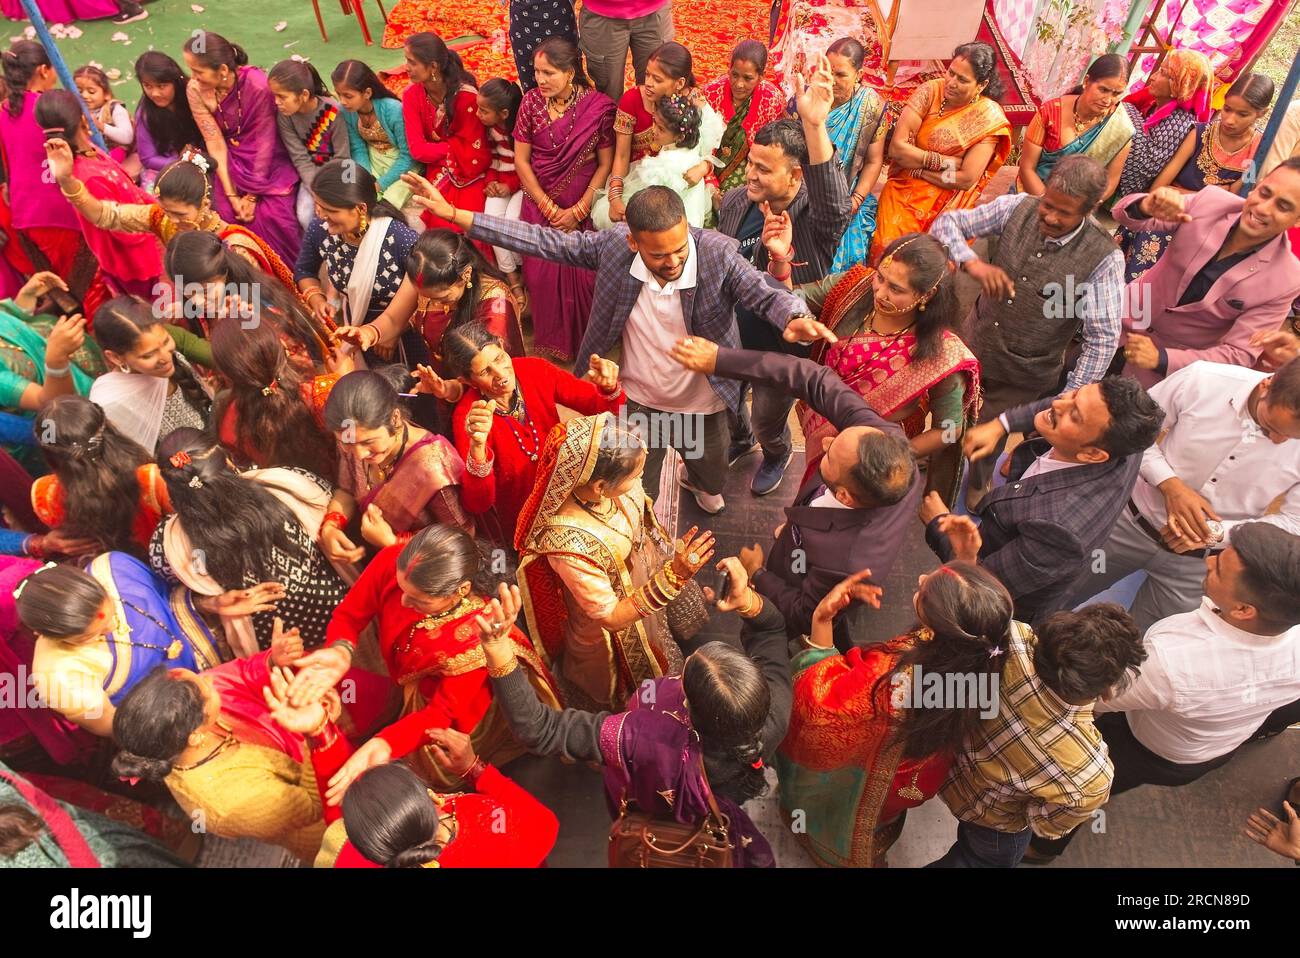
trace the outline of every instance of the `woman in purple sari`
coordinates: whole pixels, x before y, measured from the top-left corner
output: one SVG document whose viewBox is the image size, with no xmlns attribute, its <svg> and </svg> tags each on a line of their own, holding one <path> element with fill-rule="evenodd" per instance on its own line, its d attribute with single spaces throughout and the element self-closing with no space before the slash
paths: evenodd
<svg viewBox="0 0 1300 958">
<path fill-rule="evenodd" d="M 594 229 L 589 216 L 596 194 L 604 185 L 613 163 L 615 104 L 604 95 L 591 89 L 577 45 L 558 35 L 545 40 L 533 55 L 538 86 L 525 94 L 519 108 L 515 129 L 515 164 L 525 195 L 520 216 L 524 222 L 552 226 L 568 232 Z M 531 295 L 536 351 L 565 361 L 573 359 L 586 326 L 594 292 L 593 272 L 525 256 L 523 266 L 524 282 Z"/>
<path fill-rule="evenodd" d="M 744 652 L 720 640 L 706 643 L 687 658 L 680 676 L 648 680 L 629 697 L 626 712 L 589 712 L 568 708 L 557 711 L 542 704 L 516 659 L 509 628 L 521 607 L 518 587 L 502 588 L 478 619 L 483 651 L 496 701 L 503 710 L 517 739 L 534 754 L 598 763 L 603 767 L 608 809 L 616 820 L 626 806 L 684 824 L 699 824 L 712 815 L 712 798 L 725 818 L 734 867 L 774 867 L 775 859 L 771 846 L 741 806 L 766 791 L 764 759 L 771 759 L 785 736 L 790 716 L 792 685 L 784 620 L 778 609 L 752 589 L 739 559 L 727 558 L 718 565 L 730 573 L 732 591 L 717 604 L 719 611 L 736 611 L 745 619 L 741 634 Z"/>
<path fill-rule="evenodd" d="M 295 211 L 299 176 L 278 134 L 276 104 L 264 72 L 249 65 L 246 51 L 213 32 L 199 31 L 185 43 L 184 56 L 192 77 L 187 87 L 187 95 L 195 123 L 217 168 L 217 187 L 212 200 L 216 211 L 225 222 L 242 223 L 263 239 L 287 262 L 295 262 L 303 239 Z"/>
</svg>

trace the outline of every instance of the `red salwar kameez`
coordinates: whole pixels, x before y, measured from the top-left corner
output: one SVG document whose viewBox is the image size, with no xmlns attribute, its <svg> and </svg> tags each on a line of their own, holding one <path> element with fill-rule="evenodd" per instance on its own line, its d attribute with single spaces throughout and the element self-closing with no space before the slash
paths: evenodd
<svg viewBox="0 0 1300 958">
<path fill-rule="evenodd" d="M 486 128 L 477 116 L 477 90 L 462 84 L 456 95 L 449 120 L 443 106 L 435 106 L 421 84 L 413 84 L 403 93 L 402 108 L 409 150 L 413 159 L 426 165 L 426 177 L 455 208 L 472 212 L 484 212 L 486 198 L 487 174 L 492 162 L 492 145 Z M 461 232 L 457 227 L 425 211 L 421 217 L 428 228 L 441 228 Z M 493 257 L 488 246 L 488 257 L 491 262 Z"/>
</svg>

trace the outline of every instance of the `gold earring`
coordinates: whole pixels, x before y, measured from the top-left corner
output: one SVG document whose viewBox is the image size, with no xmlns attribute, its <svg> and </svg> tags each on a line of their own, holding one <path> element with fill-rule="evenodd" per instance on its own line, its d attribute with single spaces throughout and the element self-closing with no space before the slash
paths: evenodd
<svg viewBox="0 0 1300 958">
<path fill-rule="evenodd" d="M 369 223 L 367 210 L 362 208 L 359 215 L 359 233 L 363 234 L 367 231 Z"/>
</svg>

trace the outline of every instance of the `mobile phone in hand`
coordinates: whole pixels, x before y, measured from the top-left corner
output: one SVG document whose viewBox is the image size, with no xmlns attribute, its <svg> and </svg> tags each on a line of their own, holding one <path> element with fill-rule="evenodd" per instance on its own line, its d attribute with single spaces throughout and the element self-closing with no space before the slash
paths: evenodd
<svg viewBox="0 0 1300 958">
<path fill-rule="evenodd" d="M 715 604 L 724 600 L 729 597 L 732 586 L 732 580 L 730 571 L 724 567 L 718 574 L 717 585 L 715 591 Z"/>
</svg>

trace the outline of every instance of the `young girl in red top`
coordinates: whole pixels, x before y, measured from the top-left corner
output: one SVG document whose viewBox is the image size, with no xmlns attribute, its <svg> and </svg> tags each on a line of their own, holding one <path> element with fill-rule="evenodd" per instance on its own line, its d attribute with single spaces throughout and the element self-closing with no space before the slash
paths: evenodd
<svg viewBox="0 0 1300 958">
<path fill-rule="evenodd" d="M 508 356 L 501 340 L 477 323 L 449 331 L 444 338 L 444 362 L 449 376 L 454 376 L 463 390 L 452 416 L 455 445 L 467 464 L 461 502 L 470 513 L 484 517 L 479 530 L 507 549 L 512 545 L 518 516 L 534 485 L 541 444 L 559 420 L 558 403 L 585 416 L 617 411 L 626 402 L 616 363 L 591 355 L 588 374 L 581 380 L 541 358 Z"/>
<path fill-rule="evenodd" d="M 478 95 L 478 117 L 486 128 L 492 149 L 492 162 L 487 177 L 484 213 L 518 220 L 524 196 L 520 179 L 515 168 L 514 126 L 523 94 L 516 83 L 495 77 L 484 84 Z M 513 251 L 493 246 L 497 267 L 506 275 L 512 292 L 522 301 L 525 294 L 522 277 L 522 257 Z"/>
<path fill-rule="evenodd" d="M 485 126 L 478 116 L 478 94 L 473 77 L 464 68 L 458 55 L 434 32 L 413 34 L 405 43 L 405 59 L 411 83 L 402 98 L 402 111 L 410 155 L 417 162 L 426 164 L 428 178 L 456 208 L 481 213 L 485 208 L 487 175 L 492 159 L 491 146 Z M 425 211 L 422 218 L 428 228 L 457 228 Z"/>
</svg>

